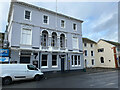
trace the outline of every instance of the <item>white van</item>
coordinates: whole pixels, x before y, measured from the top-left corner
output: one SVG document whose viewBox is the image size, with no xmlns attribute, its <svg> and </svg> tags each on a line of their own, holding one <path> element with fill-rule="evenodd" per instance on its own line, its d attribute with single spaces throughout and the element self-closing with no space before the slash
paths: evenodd
<svg viewBox="0 0 120 90">
<path fill-rule="evenodd" d="M 2 83 L 5 84 L 9 84 L 13 81 L 27 79 L 33 79 L 37 81 L 41 79 L 43 77 L 43 73 L 40 71 L 42 70 L 40 70 L 33 65 L 25 64 L 0 64 L 0 77 L 2 77 Z"/>
</svg>

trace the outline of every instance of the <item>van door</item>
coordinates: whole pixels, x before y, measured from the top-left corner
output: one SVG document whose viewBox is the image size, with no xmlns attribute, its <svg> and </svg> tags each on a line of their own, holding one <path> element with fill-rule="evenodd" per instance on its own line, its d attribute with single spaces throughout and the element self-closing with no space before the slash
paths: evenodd
<svg viewBox="0 0 120 90">
<path fill-rule="evenodd" d="M 10 69 L 13 69 L 11 70 L 15 80 L 19 80 L 27 78 L 26 77 L 26 69 L 23 67 L 26 65 L 21 66 L 23 65 L 14 65 L 14 67 Z M 15 66 L 16 66 L 16 67 L 15 68 Z"/>
<path fill-rule="evenodd" d="M 27 78 L 33 78 L 35 73 L 38 71 L 36 67 L 32 65 L 27 65 L 27 70 L 28 68 L 27 73 Z"/>
</svg>

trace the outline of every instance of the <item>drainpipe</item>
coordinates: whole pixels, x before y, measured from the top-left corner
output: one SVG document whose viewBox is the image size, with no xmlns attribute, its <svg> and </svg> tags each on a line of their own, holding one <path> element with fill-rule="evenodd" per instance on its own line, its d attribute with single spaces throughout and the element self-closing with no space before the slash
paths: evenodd
<svg viewBox="0 0 120 90">
<path fill-rule="evenodd" d="M 116 51 L 116 47 L 111 48 L 113 49 L 114 54 L 115 64 L 116 68 L 118 68 L 117 58 Z"/>
</svg>

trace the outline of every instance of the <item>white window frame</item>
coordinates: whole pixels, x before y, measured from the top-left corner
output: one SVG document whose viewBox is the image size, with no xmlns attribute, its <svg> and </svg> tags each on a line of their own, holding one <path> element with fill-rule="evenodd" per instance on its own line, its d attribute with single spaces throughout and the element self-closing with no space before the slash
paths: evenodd
<svg viewBox="0 0 120 90">
<path fill-rule="evenodd" d="M 91 59 L 91 65 L 94 66 L 95 64 L 95 59 Z M 94 60 L 94 65 L 92 65 L 92 60 Z"/>
<path fill-rule="evenodd" d="M 72 67 L 77 67 L 81 66 L 81 56 L 79 55 L 75 55 L 71 55 L 71 63 Z M 75 65 L 75 56 L 77 56 L 77 65 Z M 80 66 L 78 63 L 78 56 L 80 56 Z M 73 66 L 72 63 L 72 56 L 73 56 Z"/>
<path fill-rule="evenodd" d="M 52 68 L 57 68 L 58 66 L 58 58 L 59 58 L 57 54 L 51 54 L 53 55 L 57 55 L 57 65 L 55 66 L 52 65 Z"/>
<path fill-rule="evenodd" d="M 21 32 L 20 43 L 22 45 L 26 45 L 31 46 L 32 44 L 32 29 L 30 28 L 21 28 Z M 29 44 L 23 44 L 22 41 L 23 43 L 22 38 L 23 29 L 27 29 L 31 30 L 31 38 L 30 36 L 31 40 L 31 43 Z"/>
<path fill-rule="evenodd" d="M 32 13 L 32 11 L 28 9 L 25 9 L 24 12 L 24 20 L 26 20 L 31 21 Z M 30 11 L 30 19 L 26 19 L 25 17 L 25 13 L 26 11 Z"/>
<path fill-rule="evenodd" d="M 76 38 L 77 38 L 77 47 L 73 47 L 73 49 L 79 49 L 79 42 L 78 37 L 73 37 L 72 40 L 72 47 L 74 44 L 73 43 L 73 39 Z"/>
<path fill-rule="evenodd" d="M 84 50 L 84 56 L 88 56 L 88 50 Z M 87 51 L 87 55 L 85 55 L 85 51 Z"/>
<path fill-rule="evenodd" d="M 61 28 L 65 28 L 66 26 L 66 21 L 63 19 L 61 19 L 60 22 L 60 26 Z M 64 21 L 64 27 L 61 26 L 61 21 Z"/>
<path fill-rule="evenodd" d="M 92 58 L 94 55 L 94 51 L 92 50 L 91 49 L 91 54 Z M 93 52 L 93 56 L 92 56 L 92 52 Z"/>
<path fill-rule="evenodd" d="M 77 31 L 77 24 L 75 23 L 73 23 L 72 27 L 74 31 Z M 76 24 L 76 29 L 74 29 L 74 24 Z"/>
<path fill-rule="evenodd" d="M 49 25 L 49 16 L 47 14 L 43 14 L 42 19 L 43 24 Z M 48 18 L 48 19 L 47 23 L 44 23 L 44 16 L 47 16 Z"/>
<path fill-rule="evenodd" d="M 49 55 L 47 54 L 43 54 L 45 53 L 41 54 L 41 68 L 48 68 L 48 61 Z M 47 66 L 42 66 L 42 55 L 47 55 Z"/>
</svg>

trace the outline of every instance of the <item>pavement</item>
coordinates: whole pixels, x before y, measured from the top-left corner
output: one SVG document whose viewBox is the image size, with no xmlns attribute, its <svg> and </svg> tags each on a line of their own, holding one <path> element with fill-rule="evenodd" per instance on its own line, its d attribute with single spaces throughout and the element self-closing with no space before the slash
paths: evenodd
<svg viewBox="0 0 120 90">
<path fill-rule="evenodd" d="M 71 71 L 67 71 L 63 73 L 61 72 L 46 72 L 45 74 L 45 78 L 40 81 L 35 81 L 31 80 L 14 82 L 10 85 L 7 85 L 3 86 L 3 89 L 8 88 L 118 88 L 118 70 L 114 69 L 87 69 L 85 73 L 83 70 Z"/>
</svg>

